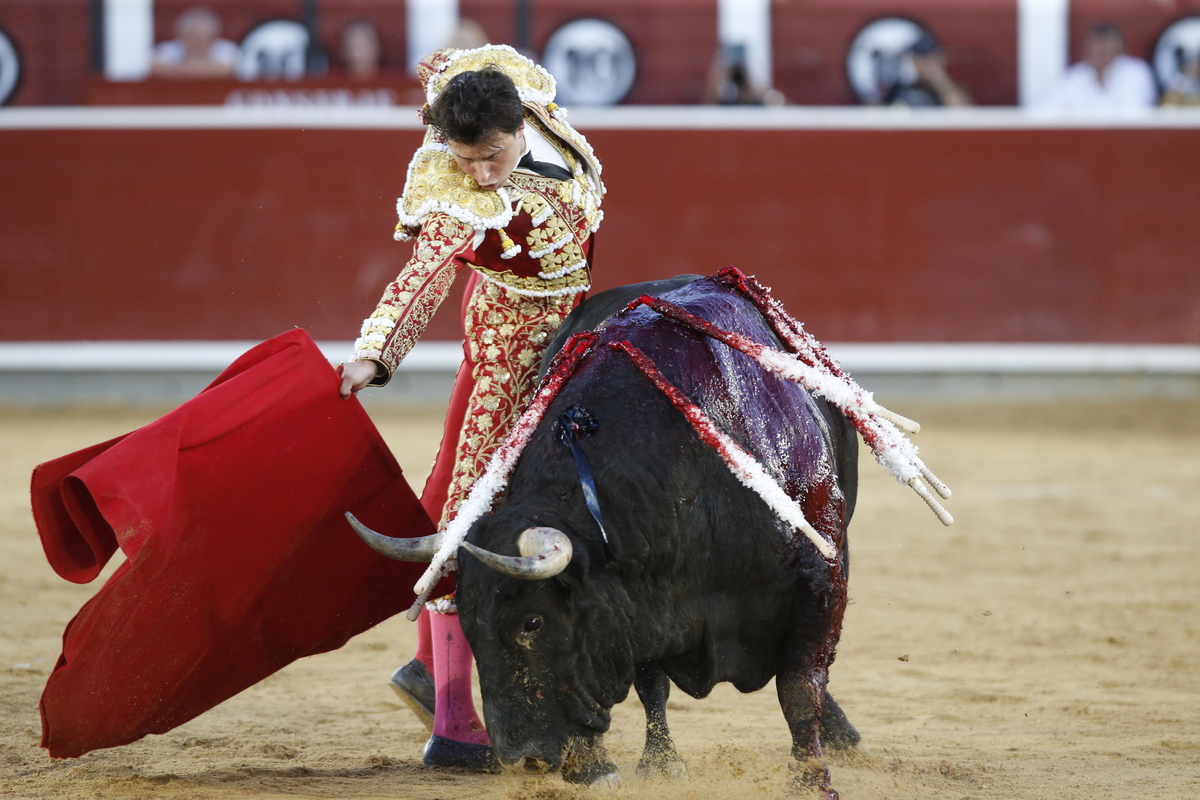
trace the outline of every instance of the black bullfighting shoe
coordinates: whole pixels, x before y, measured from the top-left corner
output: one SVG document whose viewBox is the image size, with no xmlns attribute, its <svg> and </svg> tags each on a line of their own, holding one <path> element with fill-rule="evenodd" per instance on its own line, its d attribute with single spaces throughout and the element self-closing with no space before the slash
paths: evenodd
<svg viewBox="0 0 1200 800">
<path fill-rule="evenodd" d="M 423 764 L 427 767 L 454 767 L 481 773 L 497 773 L 501 771 L 499 763 L 490 746 L 460 742 L 433 734 L 424 747 Z"/>
<path fill-rule="evenodd" d="M 417 659 L 413 659 L 392 674 L 389 684 L 398 696 L 412 711 L 431 732 L 433 727 L 435 706 L 435 688 L 433 680 L 423 663 Z"/>
</svg>

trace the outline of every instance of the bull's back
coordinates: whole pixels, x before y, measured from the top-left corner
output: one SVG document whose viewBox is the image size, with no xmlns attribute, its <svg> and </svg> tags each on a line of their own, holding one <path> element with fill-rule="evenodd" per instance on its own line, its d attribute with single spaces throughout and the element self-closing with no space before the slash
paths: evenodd
<svg viewBox="0 0 1200 800">
<path fill-rule="evenodd" d="M 841 525 L 843 491 L 836 483 L 837 450 L 843 443 L 818 402 L 801 386 L 767 371 L 750 357 L 699 332 L 692 331 L 643 306 L 611 320 L 600 334 L 601 342 L 628 341 L 643 350 L 667 378 L 709 416 L 723 430 L 760 461 L 768 473 L 792 498 L 798 498 L 815 519 L 809 519 L 829 536 Z M 783 346 L 755 305 L 731 286 L 709 279 L 698 279 L 659 296 L 718 327 L 778 350 Z"/>
<path fill-rule="evenodd" d="M 608 484 L 622 486 L 617 505 L 631 497 L 667 497 L 678 506 L 703 483 L 711 494 L 692 504 L 708 508 L 710 516 L 727 516 L 736 524 L 703 526 L 712 540 L 704 544 L 705 552 L 721 552 L 726 547 L 745 548 L 748 535 L 757 546 L 769 534 L 745 529 L 767 527 L 774 533 L 774 545 L 790 547 L 781 557 L 819 572 L 822 563 L 814 548 L 769 510 L 761 499 L 739 484 L 712 448 L 702 442 L 683 416 L 624 354 L 607 346 L 625 341 L 642 351 L 666 379 L 699 407 L 713 422 L 760 462 L 770 477 L 802 505 L 806 518 L 831 539 L 840 539 L 849 515 L 845 492 L 838 482 L 839 453 L 847 438 L 829 420 L 844 422 L 796 384 L 769 373 L 748 356 L 642 306 L 608 319 L 598 332 L 598 341 L 551 409 L 550 420 L 572 405 L 582 405 L 596 416 L 600 426 L 592 441 Z M 712 279 L 695 279 L 657 295 L 722 328 L 777 349 L 782 346 L 757 308 L 735 289 Z M 747 562 L 733 554 L 735 566 Z M 749 567 L 761 573 L 762 564 Z"/>
<path fill-rule="evenodd" d="M 610 317 L 616 314 L 641 295 L 660 296 L 703 277 L 699 275 L 683 274 L 666 279 L 619 286 L 603 291 L 588 298 L 573 310 L 564 320 L 546 350 L 540 371 L 544 375 L 552 358 L 572 335 L 598 328 Z"/>
</svg>

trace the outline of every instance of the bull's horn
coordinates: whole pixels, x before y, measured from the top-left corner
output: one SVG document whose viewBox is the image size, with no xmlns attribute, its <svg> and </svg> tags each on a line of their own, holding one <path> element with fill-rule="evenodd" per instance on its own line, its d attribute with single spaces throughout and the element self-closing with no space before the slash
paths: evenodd
<svg viewBox="0 0 1200 800">
<path fill-rule="evenodd" d="M 365 526 L 350 513 L 346 511 L 346 518 L 363 541 L 376 551 L 390 558 L 403 561 L 429 563 L 440 547 L 442 535 L 438 534 L 416 538 L 395 538 L 382 535 Z"/>
<path fill-rule="evenodd" d="M 528 528 L 520 534 L 518 541 L 519 556 L 504 556 L 465 542 L 461 546 L 488 566 L 510 576 L 525 580 L 538 580 L 550 578 L 563 571 L 572 558 L 573 548 L 570 539 L 562 531 L 546 527 Z"/>
</svg>

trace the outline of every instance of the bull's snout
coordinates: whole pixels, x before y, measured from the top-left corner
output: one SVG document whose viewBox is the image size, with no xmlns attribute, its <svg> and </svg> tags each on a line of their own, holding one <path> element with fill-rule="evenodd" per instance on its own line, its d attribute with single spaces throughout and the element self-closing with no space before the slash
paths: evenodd
<svg viewBox="0 0 1200 800">
<path fill-rule="evenodd" d="M 535 756 L 529 755 L 523 758 L 515 765 L 516 771 L 525 774 L 545 774 L 551 771 L 551 765 L 546 761 Z"/>
</svg>

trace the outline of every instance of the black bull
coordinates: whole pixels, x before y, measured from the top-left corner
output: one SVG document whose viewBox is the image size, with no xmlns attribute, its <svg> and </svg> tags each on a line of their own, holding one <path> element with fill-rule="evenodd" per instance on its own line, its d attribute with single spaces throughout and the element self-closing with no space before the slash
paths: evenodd
<svg viewBox="0 0 1200 800">
<path fill-rule="evenodd" d="M 720 680 L 751 693 L 775 678 L 780 704 L 791 731 L 798 782 L 833 797 L 820 743 L 853 747 L 859 737 L 825 689 L 846 603 L 847 531 L 857 493 L 857 434 L 840 412 L 795 384 L 778 378 L 741 353 L 643 306 L 613 317 L 554 400 L 518 460 L 501 503 L 471 527 L 466 542 L 494 553 L 514 556 L 526 528 L 552 528 L 567 534 L 573 555 L 563 572 L 535 581 L 503 574 L 460 549 L 457 599 L 461 623 L 478 662 L 485 720 L 498 758 L 511 769 L 528 773 L 560 770 L 569 782 L 611 781 L 616 771 L 601 743 L 613 707 L 635 687 L 647 713 L 647 738 L 638 774 L 679 774 L 685 770 L 668 733 L 665 708 L 671 682 L 693 697 L 705 697 Z M 685 277 L 602 292 L 569 316 L 551 351 L 573 332 L 595 328 L 610 313 L 643 293 L 659 296 L 716 325 L 777 349 L 783 346 L 755 305 L 725 282 Z M 626 352 L 605 346 L 613 341 L 630 343 L 726 433 L 753 455 L 800 506 L 806 519 L 837 548 L 831 562 L 742 483 Z M 594 430 L 576 441 L 592 471 L 608 551 L 585 500 L 575 454 L 562 438 L 560 417 L 571 409 L 594 422 Z"/>
</svg>

